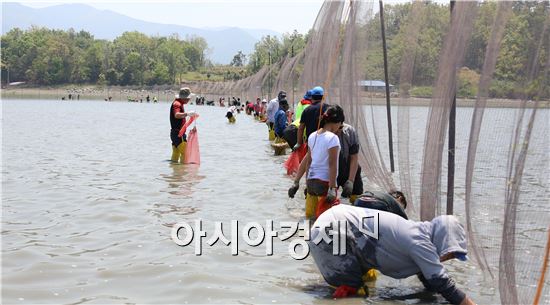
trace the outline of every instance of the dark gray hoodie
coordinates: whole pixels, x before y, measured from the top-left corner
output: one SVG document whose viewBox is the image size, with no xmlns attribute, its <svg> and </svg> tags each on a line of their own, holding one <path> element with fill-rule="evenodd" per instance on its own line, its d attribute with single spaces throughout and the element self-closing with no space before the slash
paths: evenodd
<svg viewBox="0 0 550 305">
<path fill-rule="evenodd" d="M 448 275 L 440 261 L 440 257 L 452 252 L 467 253 L 467 245 L 465 232 L 462 226 L 454 216 L 439 216 L 428 222 L 417 222 L 405 219 L 392 213 L 340 204 L 326 211 L 318 218 L 311 230 L 309 245 L 314 259 L 323 276 L 328 283 L 335 286 L 345 285 L 353 287 L 361 287 L 363 283 L 361 277 L 367 270 L 373 268 L 379 270 L 382 274 L 395 278 L 405 278 L 417 274 L 427 289 L 441 293 L 451 304 L 460 304 L 466 295 L 455 287 L 455 283 Z M 320 232 L 321 223 L 335 223 L 340 220 L 346 222 L 346 255 L 333 255 L 333 245 L 324 242 L 314 243 Z M 378 239 L 368 236 L 365 232 L 375 232 L 378 227 Z"/>
</svg>

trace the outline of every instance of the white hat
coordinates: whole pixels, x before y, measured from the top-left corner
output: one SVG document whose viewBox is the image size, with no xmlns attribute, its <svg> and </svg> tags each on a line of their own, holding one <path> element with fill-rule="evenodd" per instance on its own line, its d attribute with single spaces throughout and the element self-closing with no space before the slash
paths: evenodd
<svg viewBox="0 0 550 305">
<path fill-rule="evenodd" d="M 176 98 L 185 99 L 186 99 L 190 98 L 191 94 L 191 90 L 189 88 L 185 87 L 181 88 L 180 87 L 179 94 L 176 95 Z"/>
</svg>

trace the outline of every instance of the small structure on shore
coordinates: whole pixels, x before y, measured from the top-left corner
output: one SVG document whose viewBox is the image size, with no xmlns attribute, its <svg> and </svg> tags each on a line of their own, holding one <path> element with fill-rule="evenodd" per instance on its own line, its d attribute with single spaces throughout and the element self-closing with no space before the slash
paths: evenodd
<svg viewBox="0 0 550 305">
<path fill-rule="evenodd" d="M 385 88 L 386 84 L 384 81 L 380 80 L 361 80 L 358 85 L 364 89 L 364 91 L 371 92 L 385 92 Z M 390 87 L 390 91 L 393 91 L 394 86 L 390 84 L 389 87 Z"/>
</svg>

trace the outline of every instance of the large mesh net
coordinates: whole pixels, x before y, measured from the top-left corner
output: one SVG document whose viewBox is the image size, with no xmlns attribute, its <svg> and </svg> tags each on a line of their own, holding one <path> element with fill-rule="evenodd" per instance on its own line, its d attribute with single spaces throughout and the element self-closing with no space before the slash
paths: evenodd
<svg viewBox="0 0 550 305">
<path fill-rule="evenodd" d="M 309 88 L 318 85 L 324 86 L 326 93 L 324 102 L 343 106 L 347 122 L 357 129 L 361 144 L 359 161 L 364 170 L 363 175 L 369 189 L 401 189 L 409 199 L 408 211 L 415 219 L 428 220 L 447 212 L 444 205 L 448 194 L 443 188 L 449 172 L 447 163 L 449 118 L 455 102 L 457 87 L 457 71 L 463 66 L 475 23 L 479 21 L 479 2 L 455 2 L 437 56 L 438 67 L 426 67 L 418 48 L 423 31 L 430 20 L 430 7 L 423 2 L 412 2 L 409 16 L 401 25 L 406 47 L 398 56 L 398 91 L 398 97 L 391 98 L 395 135 L 397 169 L 393 174 L 388 168 L 388 122 L 384 100 L 365 91 L 360 81 L 374 77 L 364 68 L 370 54 L 378 51 L 380 38 L 369 27 L 376 15 L 377 3 L 365 1 L 326 1 L 322 6 L 303 50 L 263 68 L 248 78 L 230 82 L 203 82 L 195 85 L 194 90 L 212 99 L 222 96 L 241 96 L 243 100 L 274 97 L 280 89 L 292 92 L 293 103 Z M 502 42 L 514 8 L 515 2 L 499 2 L 489 23 L 476 100 L 458 102 L 456 113 L 456 148 L 451 151 L 455 158 L 454 213 L 461 217 L 467 228 L 471 255 L 503 304 L 547 304 L 550 300 L 550 280 L 545 276 L 550 232 L 549 103 L 541 101 L 542 91 L 548 86 L 550 9 L 547 3 L 536 8 L 546 10 L 543 30 L 529 36 L 529 64 L 509 70 L 519 74 L 524 67 L 528 69 L 523 85 L 532 89 L 533 94 L 524 94 L 512 101 L 489 100 L 489 89 L 500 58 Z M 418 72 L 428 68 L 437 69 L 430 101 L 420 101 L 409 94 Z"/>
</svg>

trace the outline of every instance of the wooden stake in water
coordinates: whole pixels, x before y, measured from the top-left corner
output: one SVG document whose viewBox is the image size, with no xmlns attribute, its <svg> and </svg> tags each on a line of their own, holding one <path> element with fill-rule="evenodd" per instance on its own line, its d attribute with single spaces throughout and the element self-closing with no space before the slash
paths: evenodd
<svg viewBox="0 0 550 305">
<path fill-rule="evenodd" d="M 387 51 L 385 33 L 384 13 L 382 0 L 379 1 L 380 13 L 381 31 L 383 48 L 384 68 L 385 80 L 386 98 L 387 118 L 389 143 L 390 165 L 392 174 L 394 171 L 393 142 L 392 129 L 391 112 L 390 95 L 388 70 L 387 55 Z"/>
</svg>

